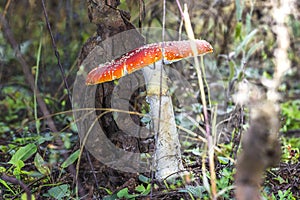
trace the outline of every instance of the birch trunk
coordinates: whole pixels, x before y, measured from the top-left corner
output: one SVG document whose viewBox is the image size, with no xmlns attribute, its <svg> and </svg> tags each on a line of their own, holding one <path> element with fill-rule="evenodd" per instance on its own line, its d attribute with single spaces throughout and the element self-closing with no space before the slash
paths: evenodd
<svg viewBox="0 0 300 200">
<path fill-rule="evenodd" d="M 162 62 L 160 61 L 155 63 L 154 67 L 148 67 L 144 68 L 143 72 L 147 86 L 147 101 L 150 105 L 150 113 L 152 121 L 152 125 L 151 127 L 156 137 L 156 148 L 154 156 L 154 168 L 156 173 L 155 176 L 156 178 L 161 180 L 166 178 L 170 179 L 178 176 L 178 172 L 184 170 L 181 157 L 180 144 L 177 131 L 171 97 L 169 96 L 167 82 L 167 77 L 166 73 L 163 69 Z M 161 78 L 161 69 L 162 71 L 162 83 L 160 86 Z M 160 91 L 161 93 L 161 100 L 160 97 Z"/>
</svg>

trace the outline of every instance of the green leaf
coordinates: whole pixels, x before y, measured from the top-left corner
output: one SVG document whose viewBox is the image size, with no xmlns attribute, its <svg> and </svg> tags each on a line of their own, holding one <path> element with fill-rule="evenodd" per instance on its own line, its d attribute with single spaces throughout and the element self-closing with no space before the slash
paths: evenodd
<svg viewBox="0 0 300 200">
<path fill-rule="evenodd" d="M 36 153 L 37 149 L 36 145 L 31 143 L 23 147 L 19 148 L 19 150 L 13 155 L 11 159 L 8 163 L 15 165 L 17 165 L 17 162 L 21 160 L 21 161 L 25 161 L 29 158 L 35 153 Z"/>
<path fill-rule="evenodd" d="M 70 186 L 67 184 L 62 184 L 64 185 L 57 186 L 52 188 L 48 190 L 48 194 L 55 199 L 60 200 L 64 198 L 65 197 L 69 197 L 70 195 L 70 189 L 69 191 Z"/>
<path fill-rule="evenodd" d="M 117 194 L 112 194 L 114 195 L 111 195 L 103 197 L 103 200 L 114 200 L 118 199 Z"/>
<path fill-rule="evenodd" d="M 147 186 L 147 188 L 146 188 L 142 185 L 140 185 L 136 187 L 136 191 L 140 192 L 140 194 L 144 195 L 148 195 L 151 191 L 151 186 L 150 182 Z"/>
<path fill-rule="evenodd" d="M 75 122 L 71 122 L 70 125 L 70 129 L 74 132 L 78 132 L 78 130 L 77 126 Z"/>
<path fill-rule="evenodd" d="M 264 44 L 263 41 L 261 41 L 257 43 L 252 46 L 248 51 L 246 55 L 246 61 L 248 61 L 248 60 L 254 53 L 254 52 L 263 47 Z"/>
<path fill-rule="evenodd" d="M 117 194 L 118 197 L 120 198 L 124 197 L 128 195 L 128 188 L 124 188 L 120 190 Z"/>
<path fill-rule="evenodd" d="M 253 30 L 253 31 L 248 34 L 240 44 L 235 50 L 235 56 L 237 57 L 240 53 L 250 41 L 251 40 L 253 39 L 258 30 L 256 29 Z"/>
<path fill-rule="evenodd" d="M 235 68 L 236 70 L 235 63 L 233 62 L 229 62 L 229 67 L 230 73 L 229 74 L 228 81 L 232 81 L 234 77 L 235 73 Z"/>
<path fill-rule="evenodd" d="M 8 190 L 14 195 L 16 195 L 16 192 L 15 194 L 14 189 L 13 191 L 9 185 L 8 185 L 6 181 L 5 181 L 0 178 L 0 182 L 3 186 L 4 184 L 4 187 Z"/>
<path fill-rule="evenodd" d="M 244 1 L 237 0 L 235 1 L 236 9 L 236 17 L 238 21 L 241 21 L 242 17 L 242 15 L 244 7 Z"/>
<path fill-rule="evenodd" d="M 54 137 L 51 135 L 43 135 L 42 137 L 38 137 L 37 142 L 39 145 L 42 144 L 47 141 L 52 141 Z"/>
<path fill-rule="evenodd" d="M 208 193 L 211 193 L 210 186 L 208 178 L 206 174 L 204 174 L 203 178 L 202 176 L 203 184 L 204 187 Z"/>
<path fill-rule="evenodd" d="M 139 177 L 138 177 L 141 182 L 146 183 L 150 183 L 151 179 L 143 175 L 139 175 Z"/>
<path fill-rule="evenodd" d="M 144 185 L 139 185 L 134 189 L 138 192 L 141 193 L 145 192 L 146 188 L 145 189 Z"/>
<path fill-rule="evenodd" d="M 273 179 L 278 181 L 280 185 L 283 184 L 287 183 L 288 182 L 281 177 L 282 176 L 278 176 L 275 178 Z"/>
<path fill-rule="evenodd" d="M 23 161 L 22 160 L 18 160 L 16 163 L 16 165 L 15 165 L 17 169 L 21 170 L 25 165 Z"/>
<path fill-rule="evenodd" d="M 238 22 L 235 28 L 235 39 L 238 40 L 236 39 L 240 39 L 243 37 L 241 36 L 242 30 L 242 23 L 240 22 Z"/>
<path fill-rule="evenodd" d="M 16 178 L 20 180 L 21 178 L 20 174 L 21 175 L 22 174 L 22 170 L 21 170 L 25 165 L 23 161 L 22 160 L 18 160 L 15 164 L 14 167 L 15 165 L 15 167 L 13 171 L 13 175 L 17 177 Z"/>
<path fill-rule="evenodd" d="M 182 189 L 178 191 L 181 192 L 188 193 L 192 194 L 193 197 L 199 197 L 199 198 L 203 197 L 203 193 L 205 190 L 206 189 L 202 186 L 195 186 L 187 185 L 185 189 Z"/>
<path fill-rule="evenodd" d="M 78 150 L 76 151 L 69 156 L 62 164 L 61 167 L 64 168 L 68 167 L 69 166 L 75 162 L 78 158 L 80 153 L 80 150 Z"/>
<path fill-rule="evenodd" d="M 0 167 L 0 174 L 6 172 L 6 168 L 5 168 L 1 166 Z"/>
<path fill-rule="evenodd" d="M 110 195 L 114 194 L 112 192 L 112 191 L 104 187 L 100 187 L 98 188 L 104 190 Z"/>
<path fill-rule="evenodd" d="M 48 175 L 50 174 L 50 170 L 49 167 L 46 166 L 45 164 L 46 164 L 44 160 L 40 155 L 38 152 L 35 156 L 34 163 L 35 166 L 41 174 Z"/>
<path fill-rule="evenodd" d="M 29 200 L 27 198 L 27 194 L 26 193 L 22 193 L 21 198 L 21 200 Z M 35 197 L 32 193 L 31 198 L 31 200 L 35 200 Z"/>
<path fill-rule="evenodd" d="M 229 159 L 225 157 L 221 156 L 218 156 L 218 159 L 221 164 L 228 164 L 229 163 Z"/>
<path fill-rule="evenodd" d="M 139 195 L 135 194 L 129 194 L 128 192 L 128 188 L 124 188 L 117 193 L 117 197 L 120 198 L 133 199 Z"/>
<path fill-rule="evenodd" d="M 251 19 L 252 17 L 250 13 L 247 13 L 246 18 L 246 32 L 249 33 L 252 28 L 251 25 Z"/>
<path fill-rule="evenodd" d="M 70 136 L 73 134 L 70 133 L 65 133 L 61 134 L 62 139 L 64 143 L 64 146 L 67 148 L 65 149 L 69 149 L 71 146 Z"/>
<path fill-rule="evenodd" d="M 151 191 L 151 184 L 148 184 L 146 190 L 143 194 L 148 195 Z M 155 184 L 154 187 L 155 189 Z"/>
</svg>

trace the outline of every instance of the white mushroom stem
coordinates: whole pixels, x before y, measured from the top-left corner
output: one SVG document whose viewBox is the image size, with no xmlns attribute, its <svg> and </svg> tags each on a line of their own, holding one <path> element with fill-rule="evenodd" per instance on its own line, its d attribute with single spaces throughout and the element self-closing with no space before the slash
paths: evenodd
<svg viewBox="0 0 300 200">
<path fill-rule="evenodd" d="M 172 102 L 171 98 L 168 93 L 167 76 L 163 68 L 161 61 L 155 63 L 154 67 L 147 67 L 143 69 L 143 72 L 147 86 L 147 100 L 150 105 L 150 113 L 152 120 L 152 130 L 156 137 L 156 147 L 154 159 L 154 167 L 156 173 L 155 177 L 160 180 L 167 178 L 173 178 L 179 176 L 178 172 L 184 170 L 181 157 L 180 144 L 177 130 L 175 120 Z M 162 78 L 161 75 L 161 69 L 162 71 Z"/>
</svg>

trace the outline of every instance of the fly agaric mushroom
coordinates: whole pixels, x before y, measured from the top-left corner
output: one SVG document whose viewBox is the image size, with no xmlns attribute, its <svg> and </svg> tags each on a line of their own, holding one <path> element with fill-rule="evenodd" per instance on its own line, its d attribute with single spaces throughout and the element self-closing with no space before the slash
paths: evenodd
<svg viewBox="0 0 300 200">
<path fill-rule="evenodd" d="M 87 76 L 86 81 L 86 85 L 92 85 L 114 80 L 147 66 L 156 63 L 157 65 L 155 69 L 148 68 L 144 70 L 144 74 L 147 87 L 147 101 L 150 107 L 150 114 L 152 121 L 152 132 L 159 137 L 157 137 L 155 156 L 155 177 L 160 180 L 166 179 L 171 179 L 177 176 L 179 172 L 184 171 L 180 151 L 180 144 L 177 132 L 171 97 L 165 92 L 160 93 L 160 89 L 156 87 L 163 87 L 163 86 L 166 81 L 163 70 L 159 73 L 162 68 L 162 62 L 169 64 L 189 57 L 201 55 L 212 52 L 213 50 L 212 46 L 204 40 L 195 40 L 193 41 L 179 41 L 159 43 L 150 44 L 140 47 L 129 52 L 117 59 L 99 66 L 91 71 Z M 161 85 L 154 84 L 160 82 L 163 84 Z M 163 115 L 160 115 L 160 110 Z"/>
<path fill-rule="evenodd" d="M 170 41 L 162 43 L 156 43 L 145 45 L 141 47 L 137 48 L 110 62 L 108 62 L 103 65 L 101 65 L 89 72 L 86 79 L 86 85 L 92 85 L 102 83 L 118 79 L 124 76 L 156 62 L 162 60 L 166 63 L 170 63 L 178 61 L 182 59 L 194 56 L 193 51 L 191 45 L 191 41 L 188 40 L 184 41 Z M 213 48 L 207 41 L 203 40 L 194 40 L 196 47 L 196 56 L 205 54 L 213 52 Z M 164 49 L 164 54 L 163 51 L 163 47 Z"/>
</svg>

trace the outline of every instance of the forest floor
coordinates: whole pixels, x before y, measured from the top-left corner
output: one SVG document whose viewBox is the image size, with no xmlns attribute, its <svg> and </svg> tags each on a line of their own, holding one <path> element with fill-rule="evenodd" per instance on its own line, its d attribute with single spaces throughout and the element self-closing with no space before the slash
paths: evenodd
<svg viewBox="0 0 300 200">
<path fill-rule="evenodd" d="M 31 195 L 33 199 L 81 199 L 103 199 L 107 200 L 120 199 L 212 199 L 210 165 L 207 157 L 207 146 L 198 139 L 206 136 L 200 133 L 204 123 L 200 97 L 196 95 L 197 104 L 183 107 L 177 94 L 172 95 L 177 125 L 190 130 L 194 135 L 179 130 L 184 168 L 192 175 L 169 182 L 156 180 L 153 173 L 130 173 L 114 169 L 102 163 L 85 148 L 81 148 L 83 142 L 74 114 L 75 110 L 70 98 L 80 92 L 75 84 L 81 72 L 78 65 L 79 55 L 87 41 L 95 35 L 97 27 L 89 21 L 87 3 L 69 1 L 47 1 L 46 8 L 53 35 L 51 39 L 40 1 L 0 1 L 1 28 L 0 40 L 0 199 L 26 199 L 26 195 Z M 260 0 L 246 1 L 212 1 L 189 1 L 188 5 L 192 23 L 196 37 L 209 41 L 215 49 L 213 53 L 205 56 L 203 63 L 206 68 L 211 96 L 206 87 L 206 97 L 212 101 L 220 103 L 218 110 L 208 109 L 211 116 L 217 113 L 217 122 L 222 124 L 215 139 L 214 164 L 218 199 L 234 199 L 236 166 L 236 162 L 243 149 L 241 142 L 249 127 L 251 106 L 236 104 L 233 97 L 242 82 L 259 89 L 262 94 L 268 90 L 263 80 L 270 80 L 275 72 L 275 50 L 278 46 L 275 28 L 274 5 Z M 278 89 L 280 96 L 280 124 L 279 137 L 281 153 L 281 162 L 266 170 L 263 176 L 260 191 L 264 199 L 300 200 L 300 46 L 300 3 L 295 1 L 291 12 L 285 20 L 284 24 L 288 31 L 289 43 L 287 54 L 291 67 L 285 74 Z M 154 0 L 145 1 L 145 14 L 143 20 L 139 23 L 141 9 L 132 1 L 122 1 L 119 8 L 129 11 L 131 15 L 131 21 L 137 28 L 142 22 L 145 37 L 159 41 L 159 38 L 150 38 L 150 27 L 162 27 L 163 6 Z M 181 80 L 187 81 L 195 94 L 200 94 L 191 59 L 172 64 L 171 68 L 180 74 Z M 135 148 L 144 151 L 153 148 L 153 138 L 134 143 L 117 131 L 109 139 L 117 146 Z M 166 27 L 175 31 L 174 41 L 179 39 L 175 35 L 180 32 L 180 15 L 177 4 L 172 1 L 167 1 Z M 129 99 L 129 107 L 144 114 L 149 111 L 145 96 L 145 88 L 139 87 Z M 148 119 L 132 117 L 136 124 L 141 124 L 145 127 Z M 183 113 L 188 115 L 193 121 L 183 118 Z M 220 91 L 219 82 L 215 81 L 222 81 Z M 39 94 L 34 88 L 38 88 Z M 249 89 L 249 95 L 253 90 Z"/>
</svg>

